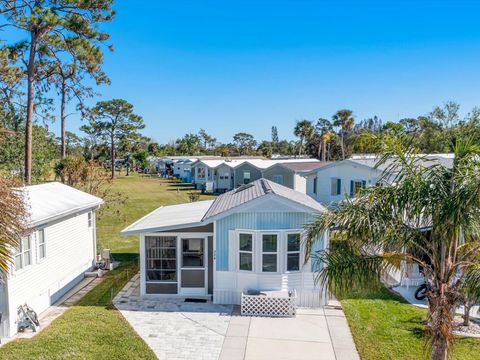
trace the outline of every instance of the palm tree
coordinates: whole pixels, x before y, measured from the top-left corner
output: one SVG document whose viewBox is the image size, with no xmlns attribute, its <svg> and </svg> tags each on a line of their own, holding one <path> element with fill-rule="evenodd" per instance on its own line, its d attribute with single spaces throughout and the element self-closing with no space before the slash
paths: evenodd
<svg viewBox="0 0 480 360">
<path fill-rule="evenodd" d="M 332 129 L 333 131 L 333 125 L 328 119 L 320 118 L 317 122 L 315 129 L 319 133 L 320 137 L 320 143 L 318 149 L 318 158 L 323 161 L 327 161 L 327 145 L 333 137 Z"/>
<path fill-rule="evenodd" d="M 304 147 L 304 142 L 305 140 L 309 140 L 313 137 L 314 133 L 314 128 L 311 121 L 305 120 L 300 120 L 302 121 L 297 121 L 296 125 L 294 129 L 294 135 L 300 138 L 299 155 L 301 155 Z"/>
<path fill-rule="evenodd" d="M 354 119 L 352 115 L 353 111 L 346 109 L 341 109 L 343 110 L 338 110 L 332 118 L 333 120 L 333 125 L 340 128 L 341 143 L 342 159 L 345 159 L 345 138 L 348 133 L 352 128 L 354 123 Z"/>
<path fill-rule="evenodd" d="M 354 200 L 348 198 L 336 207 L 328 211 L 307 226 L 307 249 L 311 251 L 318 235 L 329 229 L 334 229 L 341 239 L 338 246 L 332 246 L 329 250 L 312 255 L 319 261 L 324 261 L 326 265 L 318 274 L 318 281 L 333 292 L 351 289 L 354 285 L 368 287 L 393 268 L 406 263 L 415 263 L 422 267 L 432 283 L 427 293 L 430 332 L 431 360 L 446 360 L 453 341 L 452 331 L 455 309 L 462 299 L 460 289 L 465 280 L 464 274 L 473 268 L 477 267 L 480 247 L 480 162 L 478 155 L 480 147 L 469 139 L 457 140 L 454 146 L 455 156 L 452 167 L 432 162 L 411 148 L 406 148 L 397 141 L 387 139 L 377 165 L 387 166 L 378 185 L 367 188 Z"/>
</svg>

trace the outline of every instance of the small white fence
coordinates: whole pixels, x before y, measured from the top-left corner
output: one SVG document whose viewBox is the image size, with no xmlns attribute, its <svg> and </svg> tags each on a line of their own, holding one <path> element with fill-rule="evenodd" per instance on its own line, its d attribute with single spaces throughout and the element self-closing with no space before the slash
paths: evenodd
<svg viewBox="0 0 480 360">
<path fill-rule="evenodd" d="M 259 316 L 282 317 L 294 317 L 296 314 L 296 293 L 294 289 L 293 291 L 261 291 L 256 294 L 248 294 L 242 293 L 241 302 L 241 316 Z"/>
</svg>

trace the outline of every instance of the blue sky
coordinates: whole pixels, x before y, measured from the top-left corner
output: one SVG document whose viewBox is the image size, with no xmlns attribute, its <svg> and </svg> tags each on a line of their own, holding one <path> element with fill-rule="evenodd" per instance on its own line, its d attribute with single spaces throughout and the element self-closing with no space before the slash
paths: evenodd
<svg viewBox="0 0 480 360">
<path fill-rule="evenodd" d="M 104 99 L 123 98 L 134 104 L 137 113 L 143 116 L 147 126 L 143 133 L 162 143 L 173 140 L 188 132 L 197 132 L 201 126 L 221 141 L 228 142 L 236 132 L 243 131 L 251 133 L 260 139 L 269 139 L 271 126 L 276 124 L 281 138 L 293 139 L 292 129 L 296 120 L 329 117 L 340 108 L 352 108 L 358 121 L 376 114 L 384 120 L 395 120 L 428 113 L 433 106 L 451 99 L 460 102 L 464 113 L 480 103 L 480 29 L 478 22 L 480 2 L 470 1 L 301 1 L 228 1 L 174 1 L 149 1 L 117 0 L 115 20 L 103 28 L 111 33 L 115 52 L 107 55 L 104 68 L 111 78 L 113 85 L 99 89 Z M 73 117 L 67 127 L 74 131 L 82 123 Z"/>
</svg>

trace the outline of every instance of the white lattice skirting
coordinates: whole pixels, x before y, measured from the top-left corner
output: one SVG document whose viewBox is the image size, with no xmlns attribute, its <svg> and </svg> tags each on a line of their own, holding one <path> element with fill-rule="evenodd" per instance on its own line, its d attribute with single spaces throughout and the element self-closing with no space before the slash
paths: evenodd
<svg viewBox="0 0 480 360">
<path fill-rule="evenodd" d="M 282 317 L 294 317 L 296 314 L 296 293 L 294 291 L 287 296 L 277 296 L 273 295 L 269 296 L 261 295 L 254 295 L 242 294 L 241 303 L 241 316 L 259 316 Z"/>
</svg>

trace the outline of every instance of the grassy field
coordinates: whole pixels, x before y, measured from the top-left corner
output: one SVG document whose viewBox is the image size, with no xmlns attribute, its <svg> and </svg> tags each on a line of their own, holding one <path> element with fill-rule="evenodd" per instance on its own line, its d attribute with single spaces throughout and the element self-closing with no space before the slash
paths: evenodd
<svg viewBox="0 0 480 360">
<path fill-rule="evenodd" d="M 66 359 L 156 359 L 155 355 L 124 319 L 120 313 L 111 306 L 111 296 L 116 294 L 128 282 L 127 273 L 129 278 L 138 270 L 137 256 L 132 254 L 119 257 L 123 264 L 115 270 L 108 273 L 105 280 L 98 285 L 76 304 L 70 308 L 39 334 L 31 339 L 21 339 L 13 341 L 0 348 L 0 359 L 18 360 L 33 359 L 37 360 Z"/>
<path fill-rule="evenodd" d="M 426 310 L 417 308 L 405 302 L 402 298 L 395 295 L 388 290 L 384 288 L 374 292 L 358 292 L 350 294 L 341 300 L 358 350 L 363 360 L 416 360 L 428 358 L 426 351 L 427 345 L 423 322 L 426 317 Z M 470 360 L 479 359 L 480 347 L 480 339 L 466 338 L 457 338 L 454 351 L 450 359 L 455 360 Z"/>
<path fill-rule="evenodd" d="M 97 224 L 97 243 L 105 248 L 110 248 L 113 253 L 138 253 L 139 249 L 138 244 L 138 236 L 120 237 L 119 232 L 125 227 L 162 205 L 167 205 L 185 202 L 189 202 L 188 193 L 193 190 L 192 186 L 154 177 L 144 177 L 137 175 L 127 176 L 119 176 L 114 182 L 112 188 L 114 191 L 119 192 L 126 196 L 126 202 L 109 211 L 106 215 L 99 217 Z M 206 195 L 201 195 L 200 200 L 205 200 L 214 197 Z"/>
<path fill-rule="evenodd" d="M 119 237 L 120 230 L 160 206 L 189 201 L 188 192 L 193 191 L 192 187 L 163 179 L 133 175 L 128 177 L 120 176 L 113 182 L 113 190 L 126 195 L 126 202 L 98 219 L 97 224 L 98 243 L 112 250 L 116 259 L 122 262 L 121 266 L 108 274 L 105 280 L 34 338 L 13 341 L 0 348 L 0 359 L 141 359 L 156 359 L 154 354 L 124 319 L 120 313 L 111 306 L 111 299 L 126 283 L 130 277 L 138 271 L 138 237 Z M 212 197 L 201 195 L 202 200 Z"/>
</svg>

